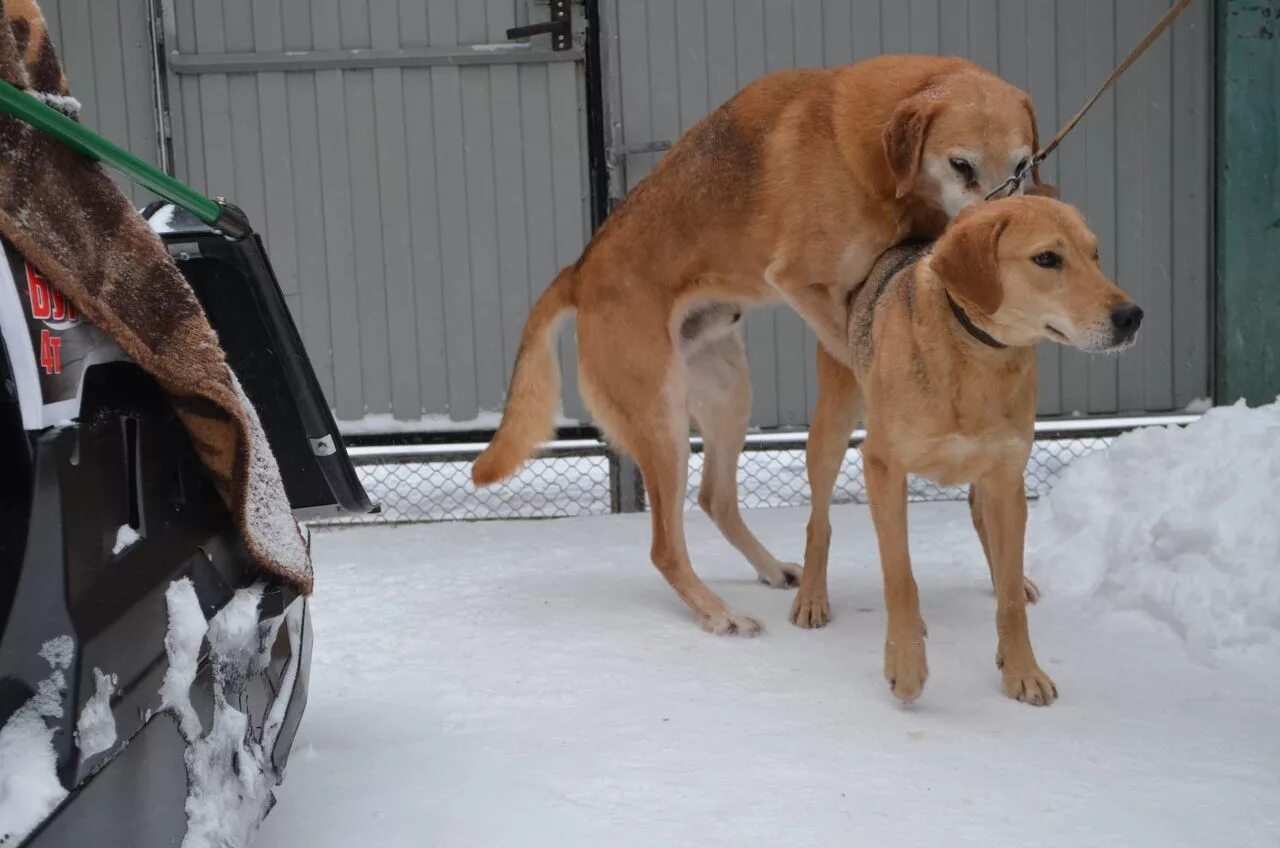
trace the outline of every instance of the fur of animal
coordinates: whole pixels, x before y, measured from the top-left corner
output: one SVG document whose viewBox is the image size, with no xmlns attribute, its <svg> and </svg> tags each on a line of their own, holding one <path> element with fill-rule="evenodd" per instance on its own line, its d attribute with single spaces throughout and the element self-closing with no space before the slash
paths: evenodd
<svg viewBox="0 0 1280 848">
<path fill-rule="evenodd" d="M 884 672 L 894 694 L 907 703 L 920 696 L 926 679 L 925 629 L 907 547 L 907 473 L 914 473 L 947 485 L 970 484 L 971 517 L 986 556 L 997 596 L 997 658 L 1006 695 L 1040 706 L 1054 701 L 1058 690 L 1033 657 L 1025 608 L 1038 595 L 1022 569 L 1026 508 L 1023 475 L 1033 442 L 1036 401 L 1036 344 L 1046 339 L 1090 352 L 1117 352 L 1133 344 L 1143 311 L 1101 273 L 1097 239 L 1074 207 L 1045 197 L 1017 197 L 973 206 L 960 214 L 933 247 L 906 246 L 887 251 L 852 299 L 846 324 L 851 370 L 828 358 L 820 363 L 818 403 L 809 439 L 807 460 L 813 499 L 802 582 L 791 612 L 794 624 L 818 628 L 828 621 L 827 560 L 831 531 L 829 512 L 832 489 L 853 428 L 865 415 L 866 437 L 861 447 L 865 478 L 879 545 L 888 618 Z"/>
<path fill-rule="evenodd" d="M 981 198 L 1031 155 L 1039 142 L 1032 107 L 1026 94 L 966 60 L 915 56 L 883 57 L 836 69 L 787 71 L 762 77 L 690 129 L 601 226 L 575 265 L 563 269 L 533 308 L 525 326 L 501 426 L 472 469 L 475 483 L 489 485 L 514 474 L 539 442 L 550 436 L 561 389 L 552 340 L 561 317 L 576 309 L 580 384 L 588 408 L 614 445 L 634 457 L 644 477 L 653 524 L 651 560 L 707 631 L 754 635 L 759 622 L 728 607 L 693 571 L 682 530 L 691 417 L 704 438 L 706 453 L 699 504 L 769 586 L 795 586 L 801 568 L 777 559 L 750 532 L 739 513 L 735 474 L 752 404 L 745 355 L 732 318 L 746 308 L 785 302 L 801 313 L 833 356 L 845 359 L 847 298 L 883 250 L 911 235 L 937 235 L 959 208 Z"/>
</svg>

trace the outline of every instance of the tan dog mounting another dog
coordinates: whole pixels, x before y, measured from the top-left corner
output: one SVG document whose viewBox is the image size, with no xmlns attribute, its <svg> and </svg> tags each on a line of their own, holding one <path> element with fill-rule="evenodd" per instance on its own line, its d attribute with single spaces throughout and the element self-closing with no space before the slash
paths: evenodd
<svg viewBox="0 0 1280 848">
<path fill-rule="evenodd" d="M 565 268 L 534 306 L 527 320 L 500 430 L 472 468 L 475 482 L 483 486 L 511 476 L 551 432 L 560 386 L 552 338 L 559 316 L 576 308 L 580 383 L 586 404 L 614 445 L 634 457 L 644 477 L 653 524 L 651 560 L 706 630 L 716 633 L 755 634 L 761 627 L 752 617 L 731 610 L 693 571 L 685 543 L 683 522 L 691 417 L 705 440 L 705 462 L 699 504 L 769 586 L 794 586 L 801 568 L 777 559 L 750 533 L 739 512 L 735 475 L 752 405 L 744 349 L 734 326 L 743 308 L 786 301 L 803 316 L 834 356 L 845 359 L 847 297 L 883 251 L 910 235 L 936 236 L 959 209 L 983 197 L 1033 154 L 1038 142 L 1030 101 L 1024 93 L 964 59 L 893 55 L 831 70 L 789 71 L 763 76 L 689 130 L 601 226 L 575 265 Z"/>
<path fill-rule="evenodd" d="M 1034 658 L 1025 608 L 1034 588 L 1024 578 L 1023 557 L 1027 511 L 1023 475 L 1033 442 L 1036 401 L 1036 344 L 1046 338 L 1090 352 L 1117 352 L 1133 343 L 1143 312 L 1100 271 L 1096 239 L 1073 206 L 1043 197 L 1017 197 L 975 205 L 961 213 L 933 246 L 905 245 L 886 252 L 849 305 L 847 335 L 852 371 L 826 358 L 819 368 L 819 403 L 809 438 L 808 461 L 813 500 L 804 573 L 791 616 L 801 626 L 822 626 L 829 616 L 826 580 L 831 492 L 852 431 L 865 412 L 866 437 L 862 445 L 863 468 L 879 546 L 888 621 L 884 669 L 894 695 L 909 703 L 920 695 L 927 676 L 924 623 L 908 551 L 906 475 L 913 472 L 946 485 L 970 483 L 971 516 L 989 565 L 997 599 L 997 661 L 1007 695 L 1040 706 L 1054 701 L 1058 691 Z"/>
</svg>

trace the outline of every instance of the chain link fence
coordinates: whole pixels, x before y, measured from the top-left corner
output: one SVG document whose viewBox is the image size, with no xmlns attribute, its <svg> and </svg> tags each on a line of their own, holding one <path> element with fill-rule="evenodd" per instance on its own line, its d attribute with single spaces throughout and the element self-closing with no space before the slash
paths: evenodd
<svg viewBox="0 0 1280 848">
<path fill-rule="evenodd" d="M 314 524 L 397 523 L 528 518 L 551 518 L 606 514 L 645 508 L 641 484 L 634 465 L 594 439 L 558 442 L 532 460 L 511 480 L 480 490 L 471 483 L 469 468 L 484 444 L 373 446 L 348 448 L 358 475 L 379 511 L 370 515 L 321 521 Z M 806 433 L 789 434 L 767 434 L 749 437 L 738 466 L 739 501 L 745 509 L 804 506 L 811 502 L 805 467 Z M 1075 459 L 1105 447 L 1118 432 L 1137 426 L 1132 419 L 1127 427 L 1057 429 L 1042 424 L 1024 475 L 1027 495 L 1035 499 L 1048 493 L 1062 472 Z M 867 503 L 867 497 L 857 436 L 852 440 L 836 485 L 835 503 Z M 964 500 L 968 487 L 943 487 L 922 478 L 910 478 L 908 494 L 912 501 Z M 695 509 L 704 460 L 699 439 L 692 439 L 686 509 Z M 1143 419 L 1147 423 L 1187 423 L 1173 418 Z"/>
</svg>

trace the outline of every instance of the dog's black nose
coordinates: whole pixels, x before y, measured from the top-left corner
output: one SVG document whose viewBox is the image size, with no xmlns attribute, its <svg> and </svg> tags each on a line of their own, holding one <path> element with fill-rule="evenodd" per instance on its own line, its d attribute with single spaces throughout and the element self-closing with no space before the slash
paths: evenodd
<svg viewBox="0 0 1280 848">
<path fill-rule="evenodd" d="M 1118 338 L 1125 340 L 1132 338 L 1138 331 L 1144 314 L 1142 309 L 1137 304 L 1128 304 L 1114 309 L 1111 314 L 1111 320 Z"/>
</svg>

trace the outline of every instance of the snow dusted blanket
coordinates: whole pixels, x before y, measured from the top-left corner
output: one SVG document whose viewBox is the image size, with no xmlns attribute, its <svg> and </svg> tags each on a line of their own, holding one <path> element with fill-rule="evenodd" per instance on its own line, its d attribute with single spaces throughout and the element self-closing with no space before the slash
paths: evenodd
<svg viewBox="0 0 1280 848">
<path fill-rule="evenodd" d="M 0 232 L 90 321 L 115 340 L 138 365 L 155 377 L 166 391 L 239 526 L 246 547 L 262 568 L 310 593 L 313 580 L 309 551 L 292 515 L 275 460 L 253 407 L 245 396 L 196 297 L 150 228 L 100 166 L 7 114 L 0 114 Z M 74 117 L 76 107 L 39 10 L 33 0 L 0 0 L 0 78 Z"/>
</svg>

